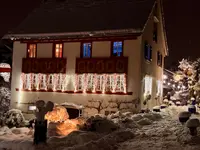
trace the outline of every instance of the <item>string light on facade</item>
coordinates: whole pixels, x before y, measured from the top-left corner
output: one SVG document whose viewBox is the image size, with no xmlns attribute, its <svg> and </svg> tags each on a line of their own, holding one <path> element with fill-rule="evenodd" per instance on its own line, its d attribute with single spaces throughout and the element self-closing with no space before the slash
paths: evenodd
<svg viewBox="0 0 200 150">
<path fill-rule="evenodd" d="M 73 82 L 74 88 L 74 92 L 77 92 L 82 91 L 83 93 L 92 92 L 94 93 L 99 92 L 106 93 L 104 92 L 109 92 L 113 93 L 120 92 L 126 93 L 126 87 L 127 89 L 126 80 L 126 75 L 124 74 L 77 74 L 71 78 L 70 75 L 58 74 L 47 74 L 49 75 L 43 74 L 22 74 L 21 77 L 20 89 L 34 90 L 38 91 L 39 90 L 46 90 L 60 91 L 64 92 L 68 90 L 67 88 L 69 83 Z M 73 78 L 74 80 L 71 79 Z"/>
</svg>

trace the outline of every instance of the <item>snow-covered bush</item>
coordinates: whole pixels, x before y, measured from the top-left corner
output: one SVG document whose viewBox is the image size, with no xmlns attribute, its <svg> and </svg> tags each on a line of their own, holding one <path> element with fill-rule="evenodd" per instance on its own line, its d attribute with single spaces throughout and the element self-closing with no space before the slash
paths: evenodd
<svg viewBox="0 0 200 150">
<path fill-rule="evenodd" d="M 113 121 L 109 120 L 106 118 L 104 118 L 98 115 L 94 116 L 93 116 L 86 120 L 86 123 L 80 126 L 79 127 L 80 130 L 93 131 L 101 133 L 108 133 L 114 131 L 118 129 L 118 127 Z"/>
<path fill-rule="evenodd" d="M 23 126 L 23 125 L 25 121 L 24 117 L 21 111 L 22 110 L 13 109 L 9 110 L 9 111 L 5 113 L 5 121 L 4 119 L 5 125 L 6 125 L 11 128 L 12 127 L 19 127 Z"/>
<path fill-rule="evenodd" d="M 0 87 L 0 112 L 3 113 L 9 110 L 11 96 L 11 92 L 9 88 L 5 87 Z"/>
</svg>

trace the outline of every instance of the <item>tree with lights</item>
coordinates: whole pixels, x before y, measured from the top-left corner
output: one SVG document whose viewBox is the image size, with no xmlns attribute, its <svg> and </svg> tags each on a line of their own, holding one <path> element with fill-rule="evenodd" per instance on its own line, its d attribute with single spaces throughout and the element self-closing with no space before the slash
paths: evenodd
<svg viewBox="0 0 200 150">
<path fill-rule="evenodd" d="M 176 93 L 183 99 L 186 99 L 190 101 L 187 103 L 192 103 L 193 99 L 194 100 L 198 103 L 199 103 L 200 93 L 200 58 L 198 58 L 198 59 L 194 61 L 190 61 L 186 59 L 183 59 L 183 60 L 179 62 L 178 70 L 175 74 L 174 77 L 175 82 L 177 82 L 179 87 L 177 91 L 176 89 Z"/>
</svg>

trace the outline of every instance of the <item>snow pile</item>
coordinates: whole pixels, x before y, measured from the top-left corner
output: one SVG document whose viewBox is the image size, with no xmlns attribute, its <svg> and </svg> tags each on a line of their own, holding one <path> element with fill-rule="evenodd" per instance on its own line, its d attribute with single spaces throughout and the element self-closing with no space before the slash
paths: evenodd
<svg viewBox="0 0 200 150">
<path fill-rule="evenodd" d="M 137 114 L 133 114 L 129 112 L 125 113 L 117 112 L 117 113 L 108 115 L 107 117 L 102 115 L 96 115 L 88 119 L 86 123 L 90 130 L 80 131 L 74 131 L 67 136 L 59 137 L 50 137 L 47 141 L 47 146 L 39 146 L 35 148 L 32 144 L 32 134 L 30 129 L 24 128 L 12 128 L 10 129 L 6 127 L 0 128 L 0 149 L 13 150 L 33 150 L 34 148 L 38 150 L 48 150 L 52 149 L 65 150 L 103 150 L 101 149 L 113 150 L 117 149 L 120 150 L 128 150 L 132 149 L 137 150 L 155 150 L 159 149 L 163 150 L 172 149 L 176 150 L 183 149 L 187 150 L 198 149 L 200 142 L 200 128 L 198 128 L 198 134 L 195 138 L 191 136 L 189 130 L 186 126 L 181 124 L 178 119 L 178 115 L 180 111 L 185 111 L 187 107 L 178 106 L 171 106 L 160 111 L 162 112 L 154 112 Z M 200 118 L 200 115 L 196 114 L 192 114 L 191 118 Z M 111 130 L 113 125 L 118 128 L 114 130 L 116 131 Z M 104 132 L 107 127 L 110 129 Z"/>
<path fill-rule="evenodd" d="M 95 150 L 100 150 L 105 149 L 110 150 L 114 149 L 113 150 L 117 148 L 117 144 L 121 143 L 125 141 L 133 138 L 134 136 L 134 134 L 130 131 L 117 131 L 110 134 L 109 134 L 95 141 L 96 140 L 93 140 L 89 142 L 82 145 L 76 145 L 72 147 L 68 148 L 64 148 L 63 150 L 90 150 L 88 149 Z"/>
<path fill-rule="evenodd" d="M 114 121 L 109 120 L 104 116 L 98 115 L 94 115 L 96 116 L 93 116 L 87 119 L 85 123 L 85 125 L 84 123 L 82 127 L 81 125 L 79 129 L 81 130 L 92 131 L 100 133 L 109 133 L 114 131 L 118 129 L 118 125 L 113 122 Z"/>
<path fill-rule="evenodd" d="M 0 150 L 25 150 L 29 149 L 30 150 L 34 150 L 33 144 L 32 140 L 33 141 L 32 137 L 34 132 L 27 128 L 13 128 L 9 129 L 8 127 L 3 127 L 1 128 L 0 129 Z"/>
<path fill-rule="evenodd" d="M 107 118 L 118 124 L 122 127 L 134 129 L 136 129 L 146 125 L 151 125 L 154 121 L 158 121 L 158 120 L 162 119 L 162 117 L 159 113 L 149 112 L 151 113 L 137 114 L 133 114 L 129 112 L 127 113 L 123 113 L 117 112 L 117 113 L 109 115 Z"/>
</svg>

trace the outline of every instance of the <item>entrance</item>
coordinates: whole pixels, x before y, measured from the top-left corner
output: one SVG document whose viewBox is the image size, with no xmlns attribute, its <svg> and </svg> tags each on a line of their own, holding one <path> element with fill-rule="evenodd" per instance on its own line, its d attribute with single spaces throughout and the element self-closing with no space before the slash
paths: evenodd
<svg viewBox="0 0 200 150">
<path fill-rule="evenodd" d="M 69 119 L 74 119 L 80 117 L 81 113 L 82 115 L 82 110 L 81 110 L 74 108 L 66 108 L 69 116 Z"/>
</svg>

